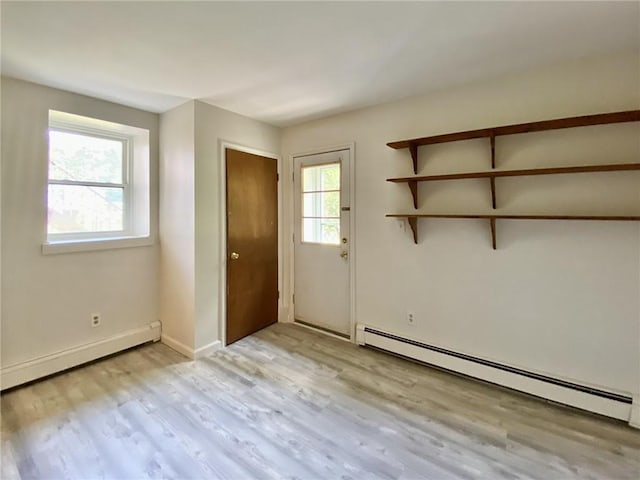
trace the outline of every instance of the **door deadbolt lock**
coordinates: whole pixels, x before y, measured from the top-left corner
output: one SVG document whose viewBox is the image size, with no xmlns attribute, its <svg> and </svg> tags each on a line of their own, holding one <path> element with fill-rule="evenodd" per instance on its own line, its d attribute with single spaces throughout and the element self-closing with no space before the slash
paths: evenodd
<svg viewBox="0 0 640 480">
<path fill-rule="evenodd" d="M 345 237 L 342 238 L 342 243 L 345 244 L 347 243 L 347 238 Z"/>
<path fill-rule="evenodd" d="M 238 259 L 240 255 L 238 253 L 234 252 L 232 252 L 230 256 L 231 259 L 234 260 Z"/>
<path fill-rule="evenodd" d="M 348 255 L 348 251 L 342 251 L 340 255 L 341 258 L 346 259 L 347 259 Z"/>
</svg>

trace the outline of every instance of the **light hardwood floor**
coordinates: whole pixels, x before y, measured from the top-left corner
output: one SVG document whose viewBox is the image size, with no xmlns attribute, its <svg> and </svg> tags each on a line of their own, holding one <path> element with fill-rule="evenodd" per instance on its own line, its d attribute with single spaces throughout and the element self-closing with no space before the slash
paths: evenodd
<svg viewBox="0 0 640 480">
<path fill-rule="evenodd" d="M 283 478 L 312 479 L 448 479 L 453 478 L 640 479 L 640 433 L 623 424 L 562 407 L 346 343 L 294 325 L 277 324 L 204 359 L 192 363 L 162 344 L 147 345 L 2 395 L 2 479 L 26 478 L 57 479 L 227 478 L 233 480 Z"/>
</svg>

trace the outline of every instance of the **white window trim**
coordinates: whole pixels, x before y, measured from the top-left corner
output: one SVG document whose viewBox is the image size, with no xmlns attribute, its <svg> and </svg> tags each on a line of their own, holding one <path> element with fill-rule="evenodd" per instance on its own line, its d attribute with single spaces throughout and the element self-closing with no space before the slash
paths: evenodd
<svg viewBox="0 0 640 480">
<path fill-rule="evenodd" d="M 42 253 L 46 255 L 79 252 L 93 251 L 113 249 L 149 246 L 153 244 L 153 238 L 149 235 L 144 236 L 117 237 L 105 239 L 93 239 L 66 241 L 47 242 L 42 245 Z"/>
<path fill-rule="evenodd" d="M 123 143 L 123 184 L 112 184 L 105 182 L 94 182 L 59 180 L 51 180 L 47 173 L 47 191 L 49 185 L 55 184 L 80 185 L 94 185 L 104 187 L 112 186 L 123 188 L 124 202 L 125 207 L 123 223 L 124 229 L 118 231 L 96 232 L 85 232 L 54 234 L 48 234 L 48 217 L 45 226 L 45 241 L 42 246 L 42 254 L 54 254 L 146 246 L 154 244 L 154 240 L 150 233 L 149 208 L 146 208 L 145 231 L 141 233 L 136 231 L 134 213 L 137 207 L 133 191 L 135 151 L 136 134 L 131 132 L 146 132 L 146 138 L 148 143 L 148 130 L 128 126 L 67 113 L 50 110 L 49 130 L 69 132 L 113 140 L 117 140 Z M 49 165 L 49 157 L 46 164 Z"/>
</svg>

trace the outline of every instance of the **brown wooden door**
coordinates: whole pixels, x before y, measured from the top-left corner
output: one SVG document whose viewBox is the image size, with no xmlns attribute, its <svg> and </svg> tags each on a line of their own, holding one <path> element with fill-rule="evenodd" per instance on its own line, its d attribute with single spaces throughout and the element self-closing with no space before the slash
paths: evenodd
<svg viewBox="0 0 640 480">
<path fill-rule="evenodd" d="M 267 326 L 276 322 L 278 317 L 278 210 L 277 187 L 277 160 L 226 148 L 227 236 L 227 316 L 226 343 L 230 344 Z"/>
</svg>

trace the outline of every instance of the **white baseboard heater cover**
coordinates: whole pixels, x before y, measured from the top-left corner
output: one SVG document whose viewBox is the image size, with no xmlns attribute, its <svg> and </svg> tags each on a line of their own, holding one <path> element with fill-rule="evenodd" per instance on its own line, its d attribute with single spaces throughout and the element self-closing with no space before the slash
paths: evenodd
<svg viewBox="0 0 640 480">
<path fill-rule="evenodd" d="M 81 345 L 9 366 L 3 366 L 0 370 L 0 390 L 11 388 L 53 374 L 150 341 L 159 341 L 161 333 L 161 323 L 157 321 L 150 324 L 126 331 L 104 339 Z"/>
<path fill-rule="evenodd" d="M 403 337 L 371 327 L 359 324 L 357 330 L 357 344 L 373 347 L 431 365 L 527 393 L 549 400 L 625 421 L 632 421 L 632 407 L 637 408 L 631 395 L 613 392 L 533 372 L 439 347 Z"/>
</svg>

